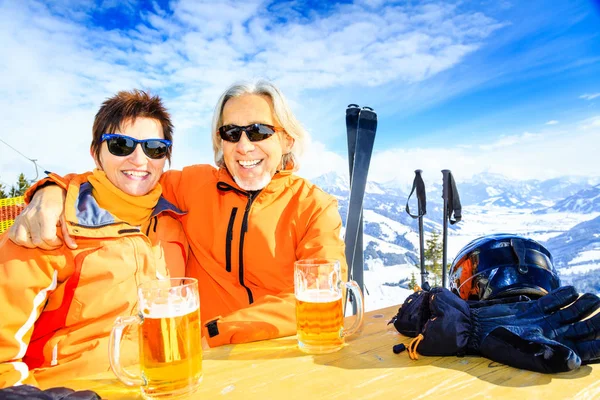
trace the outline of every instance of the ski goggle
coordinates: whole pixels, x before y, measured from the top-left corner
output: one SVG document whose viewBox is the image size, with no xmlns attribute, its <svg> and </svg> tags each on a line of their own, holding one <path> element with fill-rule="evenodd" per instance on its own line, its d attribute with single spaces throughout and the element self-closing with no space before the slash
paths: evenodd
<svg viewBox="0 0 600 400">
<path fill-rule="evenodd" d="M 145 155 L 151 159 L 160 159 L 166 157 L 168 150 L 172 144 L 171 141 L 164 139 L 148 139 L 140 140 L 121 134 L 103 134 L 101 137 L 101 142 L 106 141 L 109 152 L 113 155 L 121 157 L 130 155 L 134 152 L 137 145 L 140 144 Z"/>
<path fill-rule="evenodd" d="M 248 139 L 252 142 L 257 142 L 268 138 L 276 132 L 284 131 L 283 128 L 260 123 L 255 123 L 247 126 L 227 125 L 223 126 L 218 129 L 219 134 L 222 139 L 229 142 L 236 143 L 241 139 L 242 132 L 246 132 Z"/>
</svg>

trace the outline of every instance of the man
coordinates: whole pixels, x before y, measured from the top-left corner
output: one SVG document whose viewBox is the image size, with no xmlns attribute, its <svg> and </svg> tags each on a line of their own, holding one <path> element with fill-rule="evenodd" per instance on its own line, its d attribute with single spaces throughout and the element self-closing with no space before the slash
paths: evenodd
<svg viewBox="0 0 600 400">
<path fill-rule="evenodd" d="M 343 242 L 340 237 L 341 222 L 336 199 L 305 180 L 293 174 L 299 167 L 297 158 L 303 144 L 305 133 L 276 86 L 265 81 L 232 85 L 219 99 L 213 119 L 212 139 L 217 168 L 207 165 L 196 165 L 165 173 L 160 181 L 164 196 L 180 208 L 189 211 L 182 221 L 191 249 L 186 275 L 198 278 L 201 300 L 201 312 L 205 335 L 210 346 L 259 340 L 295 334 L 295 302 L 293 284 L 293 264 L 297 259 L 318 258 L 331 258 L 340 260 L 345 281 L 347 274 Z M 61 243 L 55 236 L 55 228 L 61 212 L 58 207 L 64 194 L 55 187 L 49 186 L 39 190 L 28 207 L 17 220 L 10 232 L 11 240 L 24 246 L 51 248 Z M 75 246 L 73 239 L 65 236 L 65 244 Z"/>
</svg>

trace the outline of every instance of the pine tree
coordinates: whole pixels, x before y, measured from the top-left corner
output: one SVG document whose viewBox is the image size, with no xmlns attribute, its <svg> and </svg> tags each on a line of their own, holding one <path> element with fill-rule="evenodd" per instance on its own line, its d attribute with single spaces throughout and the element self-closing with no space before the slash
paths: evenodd
<svg viewBox="0 0 600 400">
<path fill-rule="evenodd" d="M 5 190 L 6 189 L 4 185 L 0 181 L 0 199 L 7 198 L 8 196 L 8 195 Z"/>
<path fill-rule="evenodd" d="M 10 197 L 14 197 L 23 196 L 28 188 L 30 187 L 30 185 L 23 173 L 21 173 L 18 178 L 18 180 L 16 186 L 12 186 L 10 192 Z"/>
<path fill-rule="evenodd" d="M 417 283 L 414 272 L 413 272 L 411 276 L 411 278 L 408 284 L 408 289 L 413 290 L 417 284 Z"/>
<path fill-rule="evenodd" d="M 443 249 L 440 240 L 440 234 L 434 230 L 431 234 L 430 238 L 426 240 L 426 247 L 424 252 L 426 263 L 426 268 L 429 273 L 430 278 L 434 281 L 429 283 L 433 286 L 439 286 L 442 282 L 442 263 Z"/>
</svg>

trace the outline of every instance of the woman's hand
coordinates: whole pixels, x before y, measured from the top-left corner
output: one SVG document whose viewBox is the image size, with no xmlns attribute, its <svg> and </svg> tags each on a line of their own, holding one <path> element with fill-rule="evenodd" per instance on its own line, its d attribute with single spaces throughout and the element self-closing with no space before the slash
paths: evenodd
<svg viewBox="0 0 600 400">
<path fill-rule="evenodd" d="M 66 223 L 64 217 L 64 207 L 66 192 L 60 187 L 56 185 L 50 185 L 42 188 L 37 191 L 29 204 L 16 219 L 9 232 L 9 239 L 19 246 L 30 248 L 39 248 L 47 250 L 51 250 L 62 246 L 63 242 L 57 235 L 56 230 L 57 225 L 61 227 L 64 243 L 71 249 L 77 248 L 75 241 L 69 234 L 66 228 Z"/>
</svg>

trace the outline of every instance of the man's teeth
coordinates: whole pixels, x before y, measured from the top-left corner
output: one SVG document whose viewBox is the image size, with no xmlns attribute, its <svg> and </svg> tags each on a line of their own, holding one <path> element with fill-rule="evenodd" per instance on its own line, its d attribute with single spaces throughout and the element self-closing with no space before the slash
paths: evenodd
<svg viewBox="0 0 600 400">
<path fill-rule="evenodd" d="M 249 167 L 257 165 L 261 160 L 239 160 L 240 165 L 244 166 L 245 167 Z"/>
<path fill-rule="evenodd" d="M 123 171 L 123 173 L 130 176 L 139 177 L 143 177 L 149 174 L 149 172 L 143 171 Z"/>
</svg>

